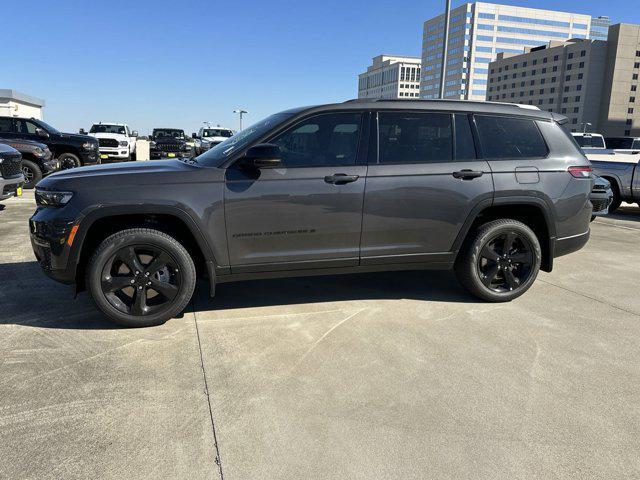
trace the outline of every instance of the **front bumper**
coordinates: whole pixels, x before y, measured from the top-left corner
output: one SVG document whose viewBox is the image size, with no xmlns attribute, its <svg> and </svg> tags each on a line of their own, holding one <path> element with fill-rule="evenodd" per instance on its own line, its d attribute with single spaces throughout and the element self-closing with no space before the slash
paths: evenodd
<svg viewBox="0 0 640 480">
<path fill-rule="evenodd" d="M 8 178 L 0 177 L 0 200 L 4 200 L 11 197 L 20 196 L 21 192 L 20 188 L 24 183 L 24 177 L 22 174 L 12 178 Z"/>
<path fill-rule="evenodd" d="M 44 273 L 56 281 L 67 284 L 75 283 L 75 266 L 69 261 L 71 247 L 66 243 L 75 221 L 68 219 L 63 211 L 68 207 L 58 208 L 47 208 L 39 207 L 29 220 L 30 238 L 34 254 Z"/>
<path fill-rule="evenodd" d="M 83 165 L 89 165 L 100 164 L 101 162 L 99 152 L 96 148 L 96 150 L 82 150 L 80 153 L 81 160 Z"/>
<path fill-rule="evenodd" d="M 186 158 L 190 157 L 192 152 L 190 151 L 168 152 L 156 150 L 150 150 L 150 158 L 153 159 L 181 158 Z"/>
<path fill-rule="evenodd" d="M 613 193 L 610 187 L 609 189 L 605 190 L 594 190 L 590 195 L 590 200 L 593 206 L 593 212 L 592 212 L 594 216 L 600 216 L 608 214 L 608 210 L 613 200 Z"/>
<path fill-rule="evenodd" d="M 128 147 L 116 148 L 103 147 L 99 150 L 101 162 L 104 163 L 116 162 L 125 161 L 130 159 L 130 155 Z"/>
</svg>

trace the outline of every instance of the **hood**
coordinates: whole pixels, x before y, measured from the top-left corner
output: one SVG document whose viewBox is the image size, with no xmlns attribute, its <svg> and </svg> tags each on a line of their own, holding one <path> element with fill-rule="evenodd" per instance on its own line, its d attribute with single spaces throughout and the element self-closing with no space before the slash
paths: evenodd
<svg viewBox="0 0 640 480">
<path fill-rule="evenodd" d="M 91 136 L 87 135 L 79 134 L 61 133 L 59 137 L 64 138 L 73 139 L 79 142 L 83 142 L 88 141 L 95 142 L 95 138 Z"/>
<path fill-rule="evenodd" d="M 0 155 L 11 156 L 20 155 L 20 153 L 15 149 L 8 145 L 1 143 L 0 144 Z"/>
<path fill-rule="evenodd" d="M 0 143 L 4 144 L 9 145 L 15 148 L 21 145 L 32 147 L 38 147 L 44 150 L 48 148 L 45 144 L 31 140 L 23 139 L 8 139 L 0 138 Z"/>
<path fill-rule="evenodd" d="M 125 185 L 137 185 L 145 183 L 162 183 L 163 177 L 171 178 L 180 173 L 196 170 L 200 167 L 177 160 L 161 160 L 157 161 L 150 161 L 130 162 L 88 166 L 59 171 L 46 177 L 38 183 L 38 187 L 49 189 L 66 189 L 75 190 L 119 187 Z"/>
</svg>

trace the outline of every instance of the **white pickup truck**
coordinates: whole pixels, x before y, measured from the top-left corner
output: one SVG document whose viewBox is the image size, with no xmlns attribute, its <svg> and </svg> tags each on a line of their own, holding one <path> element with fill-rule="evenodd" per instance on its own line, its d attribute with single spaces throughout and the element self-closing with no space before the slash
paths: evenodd
<svg viewBox="0 0 640 480">
<path fill-rule="evenodd" d="M 613 192 L 613 200 L 609 208 L 610 213 L 614 212 L 620 205 L 622 201 L 629 203 L 640 203 L 640 153 L 621 153 L 610 149 L 590 148 L 583 148 L 583 151 L 592 164 L 593 170 L 595 174 L 609 181 Z"/>
<path fill-rule="evenodd" d="M 218 127 L 202 127 L 197 134 L 192 134 L 192 136 L 195 140 L 195 145 L 196 155 L 199 155 L 234 135 L 234 131 L 228 128 Z"/>
<path fill-rule="evenodd" d="M 131 130 L 127 124 L 115 123 L 107 123 L 102 122 L 93 124 L 88 134 L 98 139 L 101 163 L 118 162 L 134 160 L 136 151 L 136 143 L 138 132 Z"/>
</svg>

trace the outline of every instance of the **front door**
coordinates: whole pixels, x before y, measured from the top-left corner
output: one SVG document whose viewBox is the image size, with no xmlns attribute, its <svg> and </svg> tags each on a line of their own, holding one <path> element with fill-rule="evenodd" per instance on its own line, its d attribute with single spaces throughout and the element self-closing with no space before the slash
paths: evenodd
<svg viewBox="0 0 640 480">
<path fill-rule="evenodd" d="M 474 207 L 482 202 L 490 206 L 493 195 L 493 185 L 491 171 L 487 162 L 477 159 L 469 115 L 432 112 L 404 112 L 380 111 L 377 116 L 378 153 L 372 156 L 369 165 L 364 205 L 361 255 L 363 264 L 450 261 L 454 243 L 465 221 Z"/>
<path fill-rule="evenodd" d="M 232 166 L 227 169 L 225 191 L 225 213 L 231 269 L 233 273 L 298 268 L 313 268 L 357 265 L 358 261 L 366 167 L 359 159 L 363 114 L 356 112 L 318 114 L 302 120 L 267 141 L 280 147 L 282 162 L 278 167 L 256 170 Z"/>
</svg>

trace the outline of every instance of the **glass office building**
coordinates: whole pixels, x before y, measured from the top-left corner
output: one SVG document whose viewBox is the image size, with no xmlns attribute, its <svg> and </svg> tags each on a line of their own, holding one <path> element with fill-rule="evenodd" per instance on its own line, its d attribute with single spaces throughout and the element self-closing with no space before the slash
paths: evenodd
<svg viewBox="0 0 640 480">
<path fill-rule="evenodd" d="M 608 36 L 608 31 L 611 24 L 610 18 L 606 16 L 600 16 L 598 17 L 593 17 L 591 21 L 591 26 L 589 35 L 591 39 L 598 40 L 607 40 Z"/>
<path fill-rule="evenodd" d="M 546 44 L 552 40 L 566 40 L 570 38 L 584 39 L 589 38 L 591 26 L 591 16 L 564 12 L 510 6 L 480 2 L 464 3 L 451 11 L 445 85 L 445 98 L 456 99 L 485 100 L 487 91 L 488 64 L 496 59 L 497 53 L 523 53 L 526 47 L 534 47 Z M 421 99 L 439 98 L 439 92 L 444 30 L 444 13 L 425 22 L 423 30 L 422 59 L 422 70 L 420 90 Z"/>
</svg>

